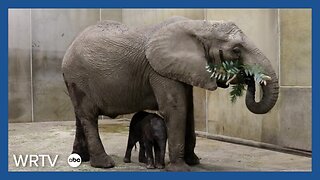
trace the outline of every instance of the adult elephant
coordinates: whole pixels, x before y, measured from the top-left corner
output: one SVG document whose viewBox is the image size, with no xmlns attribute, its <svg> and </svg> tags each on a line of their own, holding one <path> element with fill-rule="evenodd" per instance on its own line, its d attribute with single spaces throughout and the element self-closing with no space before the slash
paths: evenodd
<svg viewBox="0 0 320 180">
<path fill-rule="evenodd" d="M 224 83 L 211 78 L 205 68 L 208 63 L 221 63 L 221 61 L 241 61 L 247 65 L 259 64 L 264 70 L 265 74 L 272 78 L 266 85 L 262 85 L 263 96 L 260 102 L 255 102 L 255 93 L 254 82 L 248 82 L 248 89 L 246 99 L 246 104 L 249 110 L 258 114 L 266 113 L 275 105 L 278 95 L 278 80 L 269 60 L 252 44 L 238 27 L 233 22 L 193 20 L 181 17 L 173 17 L 157 25 L 138 29 L 130 29 L 120 23 L 112 21 L 103 21 L 87 28 L 75 39 L 68 49 L 63 59 L 62 68 L 65 82 L 74 107 L 76 119 L 76 134 L 72 152 L 79 154 L 85 162 L 90 160 L 91 166 L 96 167 L 108 168 L 114 166 L 114 161 L 106 153 L 100 139 L 98 129 L 98 115 L 105 115 L 113 118 L 121 114 L 131 113 L 143 110 L 158 110 L 167 122 L 170 163 L 168 169 L 175 171 L 189 170 L 189 165 L 199 164 L 199 159 L 194 152 L 196 141 L 194 126 L 193 93 L 193 85 L 212 91 Z"/>
</svg>

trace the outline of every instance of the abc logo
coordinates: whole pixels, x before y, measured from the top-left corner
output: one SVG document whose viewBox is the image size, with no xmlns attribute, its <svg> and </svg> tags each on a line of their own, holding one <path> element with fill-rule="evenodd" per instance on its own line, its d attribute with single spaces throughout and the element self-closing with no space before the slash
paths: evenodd
<svg viewBox="0 0 320 180">
<path fill-rule="evenodd" d="M 77 167 L 81 164 L 81 160 L 82 161 L 80 156 L 78 154 L 74 153 L 75 154 L 71 154 L 68 158 L 68 164 L 72 167 Z"/>
</svg>

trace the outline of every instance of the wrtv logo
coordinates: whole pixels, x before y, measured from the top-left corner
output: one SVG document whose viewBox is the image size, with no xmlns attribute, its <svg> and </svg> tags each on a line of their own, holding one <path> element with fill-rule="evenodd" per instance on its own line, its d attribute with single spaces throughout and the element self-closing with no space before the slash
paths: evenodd
<svg viewBox="0 0 320 180">
<path fill-rule="evenodd" d="M 49 165 L 52 167 L 54 167 L 57 161 L 58 157 L 58 155 L 53 156 L 47 155 L 18 155 L 18 156 L 14 154 L 13 156 L 14 162 L 17 168 L 18 167 L 22 167 L 20 166 L 27 167 L 25 166 L 34 167 L 44 167 Z"/>
</svg>

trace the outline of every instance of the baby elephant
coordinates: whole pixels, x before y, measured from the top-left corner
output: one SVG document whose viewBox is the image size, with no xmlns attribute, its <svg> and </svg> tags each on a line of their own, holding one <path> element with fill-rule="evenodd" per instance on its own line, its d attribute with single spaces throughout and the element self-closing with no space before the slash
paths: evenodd
<svg viewBox="0 0 320 180">
<path fill-rule="evenodd" d="M 139 141 L 140 148 L 139 153 L 139 162 L 146 163 L 148 169 L 157 168 L 162 169 L 165 165 L 164 161 L 165 155 L 167 135 L 167 130 L 166 125 L 164 121 L 161 117 L 156 114 L 143 111 L 140 111 L 133 116 L 130 124 L 128 141 L 126 153 L 124 159 L 124 163 L 131 163 L 131 152 L 134 145 Z M 155 163 L 153 156 L 153 148 L 154 146 L 155 158 Z"/>
</svg>

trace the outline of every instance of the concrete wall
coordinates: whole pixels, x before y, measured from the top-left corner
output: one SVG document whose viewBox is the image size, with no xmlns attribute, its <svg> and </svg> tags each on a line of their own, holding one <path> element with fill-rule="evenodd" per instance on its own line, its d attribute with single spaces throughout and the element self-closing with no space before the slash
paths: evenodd
<svg viewBox="0 0 320 180">
<path fill-rule="evenodd" d="M 8 39 L 9 43 L 8 45 L 9 49 L 8 53 L 9 59 L 8 63 L 9 67 L 8 77 L 9 105 L 9 122 L 30 122 L 32 118 L 32 114 L 31 89 L 31 71 L 30 67 L 31 45 L 30 47 L 31 42 L 30 35 L 31 31 L 30 20 L 30 10 L 9 10 L 8 15 L 9 19 L 8 30 Z"/>
<path fill-rule="evenodd" d="M 209 134 L 222 135 L 252 140 L 301 149 L 311 150 L 311 10 L 246 9 L 122 9 L 37 9 L 9 10 L 9 122 L 20 122 L 74 120 L 73 112 L 60 71 L 61 60 L 66 49 L 76 35 L 87 26 L 97 21 L 106 19 L 120 21 L 132 27 L 154 24 L 174 15 L 184 16 L 193 19 L 220 20 L 233 20 L 243 31 L 266 55 L 271 61 L 279 77 L 281 86 L 279 100 L 271 112 L 265 115 L 256 115 L 249 112 L 244 104 L 244 99 L 240 98 L 235 104 L 231 104 L 229 98 L 229 90 L 218 90 L 211 92 L 198 88 L 194 88 L 194 96 L 196 129 Z M 122 117 L 131 118 L 127 115 Z"/>
<path fill-rule="evenodd" d="M 65 52 L 75 36 L 86 27 L 99 21 L 99 11 L 93 9 L 89 10 L 59 9 L 33 9 L 31 12 L 32 40 L 32 63 L 34 110 L 34 121 L 50 121 L 69 120 L 74 118 L 73 108 L 72 108 L 62 76 L 61 67 L 62 60 Z"/>
<path fill-rule="evenodd" d="M 66 50 L 76 35 L 86 27 L 99 21 L 102 16 L 108 19 L 117 20 L 121 19 L 121 9 L 108 10 L 92 9 L 26 9 L 22 10 L 12 9 L 9 12 L 9 122 L 30 122 L 49 121 L 74 120 L 73 108 L 69 99 L 65 85 L 62 78 L 61 69 L 61 63 Z"/>
<path fill-rule="evenodd" d="M 122 13 L 123 14 L 122 19 L 123 23 L 124 23 L 132 27 L 155 24 L 164 20 L 172 16 L 183 16 L 192 19 L 204 19 L 204 10 L 202 9 L 124 9 Z"/>
<path fill-rule="evenodd" d="M 278 144 L 290 147 L 311 150 L 312 126 L 312 118 L 311 114 L 312 110 L 311 102 L 312 98 L 311 79 L 311 68 L 312 70 L 311 61 L 311 30 L 312 25 L 311 10 L 295 10 L 289 9 L 280 11 L 281 36 L 280 69 L 281 98 L 279 104 L 280 104 L 279 111 L 279 125 Z"/>
</svg>

